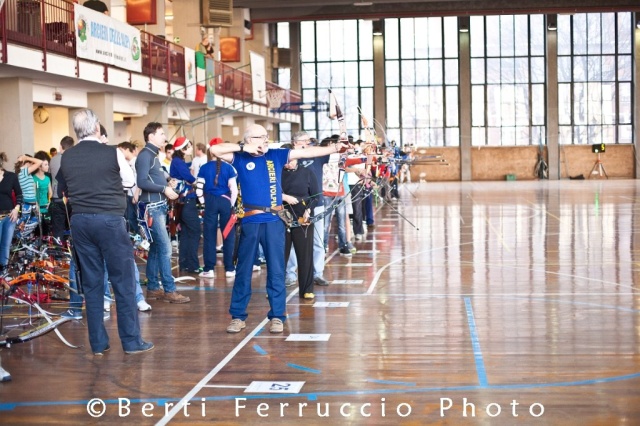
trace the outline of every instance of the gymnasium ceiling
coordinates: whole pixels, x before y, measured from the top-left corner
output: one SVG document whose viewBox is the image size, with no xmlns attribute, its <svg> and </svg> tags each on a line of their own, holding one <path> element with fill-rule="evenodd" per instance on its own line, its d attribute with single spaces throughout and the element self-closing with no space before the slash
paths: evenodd
<svg viewBox="0 0 640 426">
<path fill-rule="evenodd" d="M 467 15 L 481 15 L 547 13 L 612 12 L 621 11 L 640 11 L 640 0 L 475 0 L 449 0 L 445 1 L 435 0 L 329 0 L 234 0 L 234 7 L 250 9 L 251 21 L 256 22 L 280 22 L 310 20 L 345 19 L 376 19 L 393 17 L 458 16 Z"/>
</svg>

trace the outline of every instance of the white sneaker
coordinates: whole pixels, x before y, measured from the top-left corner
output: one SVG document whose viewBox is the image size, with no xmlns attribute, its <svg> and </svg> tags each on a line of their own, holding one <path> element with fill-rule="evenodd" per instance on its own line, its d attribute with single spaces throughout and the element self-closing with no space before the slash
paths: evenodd
<svg viewBox="0 0 640 426">
<path fill-rule="evenodd" d="M 234 270 L 230 271 L 226 271 L 225 274 L 226 277 L 234 277 L 236 275 L 236 271 Z"/>
<path fill-rule="evenodd" d="M 152 309 L 152 307 L 144 300 L 140 300 L 142 301 L 137 302 L 138 309 L 140 312 L 144 312 L 151 311 Z"/>
<path fill-rule="evenodd" d="M 258 265 L 253 265 L 253 267 L 252 271 L 255 272 L 259 272 L 261 271 L 261 267 Z"/>
<path fill-rule="evenodd" d="M 215 277 L 214 270 L 210 270 L 208 271 L 204 271 L 200 273 L 199 272 L 199 277 L 204 278 L 213 278 Z"/>
<path fill-rule="evenodd" d="M 111 304 L 110 302 L 105 300 L 104 303 L 104 310 L 105 312 L 109 312 L 111 308 Z"/>
</svg>

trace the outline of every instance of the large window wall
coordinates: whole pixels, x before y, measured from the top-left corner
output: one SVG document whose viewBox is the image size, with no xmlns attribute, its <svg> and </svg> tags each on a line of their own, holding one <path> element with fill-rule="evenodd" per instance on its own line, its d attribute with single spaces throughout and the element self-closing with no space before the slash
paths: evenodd
<svg viewBox="0 0 640 426">
<path fill-rule="evenodd" d="M 633 109 L 632 94 L 632 79 L 633 69 L 632 48 L 633 23 L 631 13 L 605 13 L 601 14 L 558 15 L 558 83 L 560 144 L 632 143 L 632 113 Z"/>
<path fill-rule="evenodd" d="M 547 144 L 547 117 L 557 111 L 547 111 L 547 92 L 556 88 L 547 88 L 547 29 L 545 15 L 527 15 L 471 16 L 469 38 L 471 102 L 460 106 L 459 33 L 456 17 L 396 18 L 384 20 L 383 49 L 384 80 L 376 82 L 384 85 L 386 123 L 377 123 L 376 131 L 388 141 L 395 140 L 401 145 L 434 146 L 460 146 L 460 111 L 469 110 L 471 117 L 471 146 L 543 146 Z M 559 144 L 633 143 L 633 71 L 634 27 L 633 12 L 562 15 L 557 16 L 557 48 Z M 349 133 L 357 138 L 363 131 L 358 112 L 359 105 L 367 118 L 373 117 L 373 95 L 374 75 L 372 21 L 351 21 L 301 22 L 301 89 L 304 103 L 328 101 L 328 88 L 333 90 L 345 113 Z M 329 119 L 327 112 L 304 112 L 301 127 L 320 139 L 337 132 L 337 123 Z M 284 25 L 278 24 L 278 39 L 284 38 Z M 280 85 L 285 85 L 289 75 L 280 75 Z"/>
<path fill-rule="evenodd" d="M 435 17 L 431 18 L 416 18 L 386 19 L 384 29 L 387 136 L 389 140 L 395 140 L 403 145 L 430 146 L 458 146 L 460 141 L 459 120 L 459 85 L 458 32 L 457 19 L 453 17 Z"/>
<path fill-rule="evenodd" d="M 545 27 L 543 15 L 504 15 L 500 16 L 471 17 L 470 34 L 472 100 L 472 146 L 510 146 L 517 145 L 546 144 L 545 99 Z"/>
</svg>

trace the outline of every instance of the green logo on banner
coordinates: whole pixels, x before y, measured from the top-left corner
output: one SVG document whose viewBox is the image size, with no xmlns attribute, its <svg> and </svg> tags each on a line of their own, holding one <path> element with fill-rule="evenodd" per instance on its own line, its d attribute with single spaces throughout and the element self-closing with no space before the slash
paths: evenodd
<svg viewBox="0 0 640 426">
<path fill-rule="evenodd" d="M 79 19 L 77 23 L 77 30 L 78 38 L 84 43 L 87 39 L 87 24 L 85 20 L 83 19 Z"/>
<path fill-rule="evenodd" d="M 136 36 L 135 38 L 134 36 L 131 47 L 131 52 L 133 60 L 136 61 L 140 59 L 141 52 L 140 49 L 139 43 Z"/>
</svg>

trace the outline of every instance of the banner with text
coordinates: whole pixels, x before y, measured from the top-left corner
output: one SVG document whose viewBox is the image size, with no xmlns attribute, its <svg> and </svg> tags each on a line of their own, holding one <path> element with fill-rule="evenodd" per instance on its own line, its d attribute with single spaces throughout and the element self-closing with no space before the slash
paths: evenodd
<svg viewBox="0 0 640 426">
<path fill-rule="evenodd" d="M 140 37 L 140 31 L 136 28 L 103 14 L 74 3 L 76 47 L 78 57 L 112 65 L 132 71 L 141 72 L 142 68 Z"/>
</svg>

